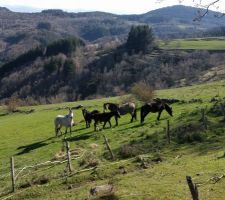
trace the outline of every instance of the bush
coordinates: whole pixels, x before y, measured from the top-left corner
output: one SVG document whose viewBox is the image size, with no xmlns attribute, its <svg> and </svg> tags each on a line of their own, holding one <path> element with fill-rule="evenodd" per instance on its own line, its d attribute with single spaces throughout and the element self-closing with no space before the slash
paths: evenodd
<svg viewBox="0 0 225 200">
<path fill-rule="evenodd" d="M 174 131 L 176 140 L 178 143 L 182 144 L 186 143 L 201 142 L 205 139 L 205 133 L 204 135 L 202 126 L 195 124 L 189 124 L 187 125 L 186 125 L 179 127 Z"/>
<path fill-rule="evenodd" d="M 134 85 L 131 89 L 131 93 L 139 100 L 146 103 L 152 100 L 154 96 L 154 89 L 145 81 L 141 81 L 139 82 L 134 84 Z"/>
<path fill-rule="evenodd" d="M 19 106 L 19 99 L 15 96 L 11 97 L 6 103 L 6 107 L 9 113 L 10 112 L 15 112 L 16 111 L 18 106 Z"/>
<path fill-rule="evenodd" d="M 79 165 L 82 166 L 87 167 L 85 168 L 90 167 L 94 167 L 98 165 L 99 164 L 99 160 L 97 158 L 94 154 L 95 153 L 89 152 L 85 153 L 85 154 L 82 160 L 80 160 Z"/>
<path fill-rule="evenodd" d="M 119 153 L 122 158 L 127 158 L 136 156 L 144 152 L 136 145 L 134 144 L 125 144 L 121 146 Z"/>
</svg>

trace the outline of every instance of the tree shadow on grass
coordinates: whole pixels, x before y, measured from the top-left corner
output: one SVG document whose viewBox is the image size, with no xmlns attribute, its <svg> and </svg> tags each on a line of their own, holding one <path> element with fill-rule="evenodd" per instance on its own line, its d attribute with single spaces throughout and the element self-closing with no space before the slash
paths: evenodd
<svg viewBox="0 0 225 200">
<path fill-rule="evenodd" d="M 21 150 L 20 152 L 15 155 L 20 155 L 24 154 L 29 153 L 29 152 L 42 147 L 45 146 L 46 146 L 50 143 L 47 143 L 47 141 L 52 139 L 55 137 L 51 137 L 47 139 L 39 142 L 37 142 L 30 144 L 18 147 L 17 150 Z"/>
<path fill-rule="evenodd" d="M 92 135 L 93 134 L 90 134 L 94 132 L 92 131 L 84 133 L 83 133 L 79 135 L 77 135 L 73 137 L 67 138 L 67 140 L 71 142 L 74 141 L 85 140 L 89 139 Z"/>
<path fill-rule="evenodd" d="M 42 142 L 38 142 L 23 146 L 21 146 L 17 148 L 18 150 L 22 149 L 23 150 L 15 155 L 20 155 L 28 153 L 31 151 L 42 147 L 48 145 L 48 143 L 41 141 Z"/>
</svg>

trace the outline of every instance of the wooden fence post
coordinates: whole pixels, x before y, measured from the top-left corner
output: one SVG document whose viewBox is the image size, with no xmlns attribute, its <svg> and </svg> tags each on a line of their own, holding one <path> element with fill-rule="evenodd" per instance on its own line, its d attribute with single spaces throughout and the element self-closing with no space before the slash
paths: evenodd
<svg viewBox="0 0 225 200">
<path fill-rule="evenodd" d="M 113 153 L 108 142 L 108 139 L 106 138 L 104 134 L 103 133 L 104 140 L 107 148 L 110 154 L 112 160 L 116 159 L 115 158 Z"/>
<path fill-rule="evenodd" d="M 225 108 L 222 102 L 220 102 L 220 105 L 222 113 L 224 117 L 223 121 L 225 121 Z"/>
<path fill-rule="evenodd" d="M 16 186 L 15 172 L 14 165 L 14 157 L 11 157 L 10 162 L 11 175 L 12 185 L 12 192 L 15 192 L 16 188 L 15 186 Z"/>
<path fill-rule="evenodd" d="M 198 194 L 198 190 L 196 184 L 193 184 L 192 179 L 190 176 L 186 176 L 187 183 L 189 187 L 192 197 L 193 200 L 199 200 Z"/>
<path fill-rule="evenodd" d="M 206 116 L 206 109 L 204 108 L 201 109 L 201 113 L 202 115 L 201 120 L 203 123 L 205 129 L 207 129 L 207 126 L 208 120 Z"/>
<path fill-rule="evenodd" d="M 170 144 L 170 124 L 168 119 L 167 122 L 167 127 L 166 131 L 168 144 Z"/>
<path fill-rule="evenodd" d="M 67 166 L 69 170 L 70 174 L 73 170 L 73 168 L 71 163 L 71 159 L 70 146 L 68 141 L 67 140 L 65 141 L 66 145 L 67 159 Z"/>
</svg>

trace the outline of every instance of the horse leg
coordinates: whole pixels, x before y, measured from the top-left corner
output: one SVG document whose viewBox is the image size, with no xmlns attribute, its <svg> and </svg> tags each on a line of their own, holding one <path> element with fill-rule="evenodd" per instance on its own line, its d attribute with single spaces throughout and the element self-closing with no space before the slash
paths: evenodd
<svg viewBox="0 0 225 200">
<path fill-rule="evenodd" d="M 94 131 L 96 131 L 96 127 L 97 123 L 95 120 L 94 125 Z"/>
<path fill-rule="evenodd" d="M 137 119 L 137 110 L 135 108 L 134 113 L 134 117 L 136 121 Z"/>
<path fill-rule="evenodd" d="M 71 138 L 72 129 L 71 131 L 72 127 L 71 125 L 70 128 L 70 136 Z"/>
<path fill-rule="evenodd" d="M 64 134 L 66 135 L 67 133 L 67 126 Z"/>
<path fill-rule="evenodd" d="M 162 110 L 160 110 L 158 114 L 157 120 L 159 121 L 160 119 L 160 115 L 161 117 Z"/>
<path fill-rule="evenodd" d="M 57 125 L 55 125 L 55 130 L 56 138 L 58 135 L 58 130 L 59 132 Z"/>
<path fill-rule="evenodd" d="M 118 126 L 118 120 L 117 116 L 115 116 L 116 126 Z"/>
<path fill-rule="evenodd" d="M 89 120 L 88 125 L 88 127 L 90 127 L 92 120 Z"/>
<path fill-rule="evenodd" d="M 111 124 L 110 119 L 108 122 L 110 126 L 111 129 Z"/>
<path fill-rule="evenodd" d="M 63 126 L 59 125 L 58 130 L 59 133 L 60 131 L 60 137 L 62 134 L 61 127 Z"/>
<path fill-rule="evenodd" d="M 104 129 L 107 122 L 106 120 L 103 125 L 103 129 Z"/>
</svg>

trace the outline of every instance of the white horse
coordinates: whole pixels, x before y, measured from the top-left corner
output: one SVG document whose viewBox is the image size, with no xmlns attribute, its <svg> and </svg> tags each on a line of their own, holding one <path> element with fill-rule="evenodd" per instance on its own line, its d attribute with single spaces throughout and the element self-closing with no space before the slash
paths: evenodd
<svg viewBox="0 0 225 200">
<path fill-rule="evenodd" d="M 58 135 L 59 130 L 61 134 L 62 135 L 61 129 L 63 125 L 64 126 L 66 127 L 65 135 L 67 133 L 67 129 L 69 126 L 70 130 L 70 136 L 71 134 L 71 127 L 74 126 L 73 116 L 74 116 L 72 111 L 69 107 L 69 114 L 65 115 L 66 116 L 61 115 L 57 115 L 54 121 L 55 127 L 55 133 L 57 137 Z"/>
</svg>

